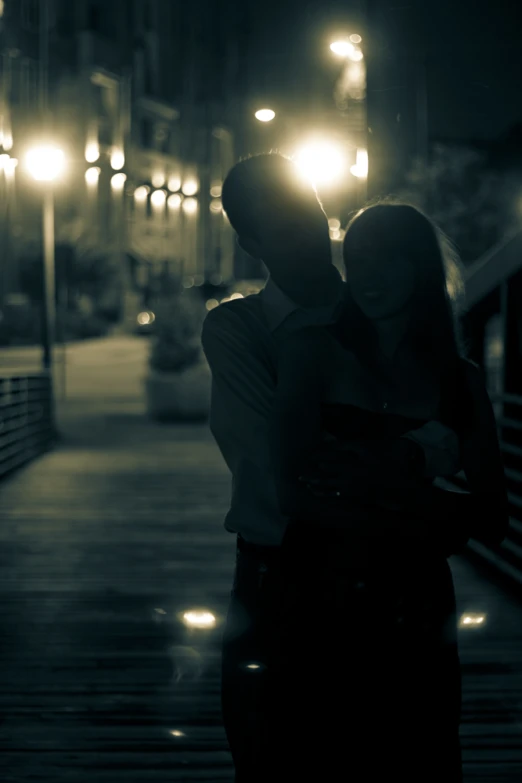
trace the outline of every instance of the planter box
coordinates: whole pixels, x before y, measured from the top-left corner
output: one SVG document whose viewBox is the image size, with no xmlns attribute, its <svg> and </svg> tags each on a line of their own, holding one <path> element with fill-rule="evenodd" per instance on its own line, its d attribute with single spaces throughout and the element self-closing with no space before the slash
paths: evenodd
<svg viewBox="0 0 522 783">
<path fill-rule="evenodd" d="M 145 379 L 145 387 L 147 410 L 148 415 L 153 419 L 159 421 L 200 421 L 208 418 L 210 408 L 211 380 L 210 370 L 206 362 L 202 362 L 179 373 L 169 373 L 150 370 Z"/>
</svg>

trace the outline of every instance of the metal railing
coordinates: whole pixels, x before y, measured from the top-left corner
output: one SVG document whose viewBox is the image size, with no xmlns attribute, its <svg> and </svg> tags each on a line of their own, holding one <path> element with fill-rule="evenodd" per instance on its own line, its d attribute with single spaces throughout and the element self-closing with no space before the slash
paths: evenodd
<svg viewBox="0 0 522 783">
<path fill-rule="evenodd" d="M 57 436 L 54 419 L 54 408 L 52 382 L 51 377 L 45 373 L 11 375 L 7 377 L 0 377 L 0 479 L 12 471 L 52 448 Z"/>
<path fill-rule="evenodd" d="M 510 524 L 506 538 L 499 547 L 490 548 L 471 540 L 468 547 L 472 553 L 522 588 L 522 396 L 503 394 L 490 394 L 497 418 L 497 426 L 507 482 L 510 517 Z M 451 481 L 462 489 L 465 485 L 465 481 L 457 479 Z"/>
</svg>

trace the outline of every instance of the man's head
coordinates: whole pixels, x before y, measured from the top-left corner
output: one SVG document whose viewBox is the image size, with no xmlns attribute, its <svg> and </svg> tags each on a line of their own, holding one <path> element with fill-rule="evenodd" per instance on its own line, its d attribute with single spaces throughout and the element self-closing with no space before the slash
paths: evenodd
<svg viewBox="0 0 522 783">
<path fill-rule="evenodd" d="M 238 236 L 238 243 L 251 256 L 263 261 L 275 282 L 289 294 L 289 286 L 295 288 L 297 280 L 310 281 L 320 276 L 325 267 L 331 265 L 331 250 L 327 218 L 312 185 L 304 181 L 293 161 L 277 153 L 266 153 L 243 159 L 232 168 L 224 181 L 222 193 L 223 207 L 231 224 Z"/>
</svg>

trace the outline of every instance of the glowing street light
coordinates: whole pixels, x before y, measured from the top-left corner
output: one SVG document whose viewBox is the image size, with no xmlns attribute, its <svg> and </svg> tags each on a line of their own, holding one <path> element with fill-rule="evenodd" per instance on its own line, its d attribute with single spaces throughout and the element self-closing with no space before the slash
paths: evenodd
<svg viewBox="0 0 522 783">
<path fill-rule="evenodd" d="M 330 43 L 330 50 L 335 54 L 340 57 L 347 57 L 353 52 L 355 48 L 353 44 L 349 41 L 340 40 Z"/>
<path fill-rule="evenodd" d="M 350 167 L 351 174 L 360 179 L 366 179 L 368 175 L 368 154 L 367 150 L 363 149 L 358 149 L 356 155 L 356 164 Z"/>
<path fill-rule="evenodd" d="M 330 50 L 339 57 L 352 60 L 354 62 L 360 62 L 364 57 L 363 53 L 360 48 L 356 45 L 362 41 L 361 37 L 355 34 L 350 36 L 350 40 L 339 40 L 330 44 Z"/>
<path fill-rule="evenodd" d="M 49 183 L 43 190 L 42 231 L 43 241 L 43 262 L 44 266 L 43 285 L 43 330 L 42 340 L 44 369 L 51 374 L 52 370 L 52 347 L 54 343 L 55 322 L 56 318 L 55 307 L 55 242 L 54 195 L 52 183 L 60 177 L 65 169 L 65 156 L 62 150 L 56 147 L 43 145 L 29 150 L 26 156 L 26 167 L 31 176 L 38 182 Z"/>
<path fill-rule="evenodd" d="M 111 186 L 113 190 L 119 192 L 123 190 L 125 183 L 127 178 L 125 174 L 121 172 L 114 174 L 111 178 Z"/>
<path fill-rule="evenodd" d="M 328 186 L 334 184 L 342 177 L 346 169 L 346 162 L 342 150 L 330 142 L 317 141 L 310 144 L 300 149 L 295 157 L 296 164 L 302 176 L 316 186 Z"/>
<path fill-rule="evenodd" d="M 188 197 L 183 200 L 182 205 L 183 212 L 186 214 L 195 214 L 198 209 L 198 203 L 197 199 L 192 197 Z"/>
<path fill-rule="evenodd" d="M 197 180 L 193 179 L 187 179 L 183 184 L 182 189 L 182 193 L 186 196 L 194 196 L 197 194 L 199 186 Z"/>
<path fill-rule="evenodd" d="M 135 201 L 138 203 L 143 204 L 147 201 L 148 193 L 148 188 L 145 186 L 140 186 L 135 189 L 134 194 Z"/>
<path fill-rule="evenodd" d="M 26 167 L 30 174 L 36 181 L 51 182 L 59 178 L 65 169 L 65 157 L 62 150 L 51 146 L 42 146 L 30 150 L 27 154 L 26 159 Z"/>
<path fill-rule="evenodd" d="M 255 116 L 258 121 L 263 122 L 269 122 L 273 120 L 276 116 L 274 111 L 270 109 L 266 108 L 265 109 L 261 109 L 255 112 Z"/>
<path fill-rule="evenodd" d="M 86 170 L 85 175 L 85 180 L 88 185 L 93 186 L 97 184 L 99 179 L 100 173 L 101 171 L 99 167 L 91 167 Z"/>
<path fill-rule="evenodd" d="M 112 169 L 117 171 L 123 168 L 125 163 L 125 156 L 123 150 L 118 148 L 113 148 L 111 155 L 110 162 Z"/>
<path fill-rule="evenodd" d="M 94 163 L 99 159 L 100 155 L 100 150 L 98 142 L 92 141 L 86 144 L 85 154 L 85 158 L 86 162 L 90 163 Z"/>
</svg>

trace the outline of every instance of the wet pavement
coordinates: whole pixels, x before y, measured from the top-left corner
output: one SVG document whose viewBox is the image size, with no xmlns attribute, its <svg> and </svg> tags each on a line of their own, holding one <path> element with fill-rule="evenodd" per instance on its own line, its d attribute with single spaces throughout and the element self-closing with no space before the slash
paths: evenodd
<svg viewBox="0 0 522 783">
<path fill-rule="evenodd" d="M 205 425 L 161 425 L 147 421 L 141 401 L 100 399 L 69 404 L 62 417 L 63 440 L 55 450 L 0 484 L 1 722 L 0 726 L 1 782 L 152 783 L 156 781 L 233 781 L 232 766 L 221 724 L 219 700 L 220 634 L 232 578 L 235 540 L 222 527 L 230 489 L 229 475 Z M 462 625 L 460 633 L 464 683 L 463 738 L 466 781 L 513 782 L 522 780 L 522 628 L 520 604 L 483 578 L 464 559 L 452 561 Z M 208 611 L 217 619 L 214 627 L 188 628 L 182 614 L 190 610 Z M 376 749 L 380 728 L 376 717 Z M 207 614 L 195 616 L 204 624 Z"/>
</svg>

